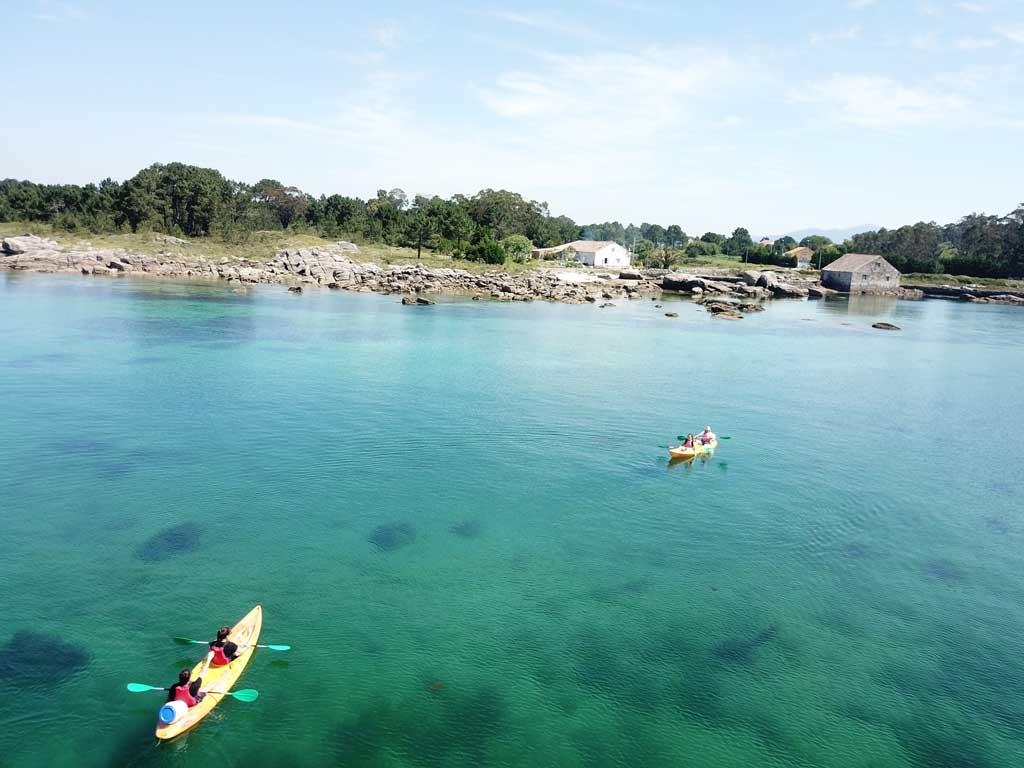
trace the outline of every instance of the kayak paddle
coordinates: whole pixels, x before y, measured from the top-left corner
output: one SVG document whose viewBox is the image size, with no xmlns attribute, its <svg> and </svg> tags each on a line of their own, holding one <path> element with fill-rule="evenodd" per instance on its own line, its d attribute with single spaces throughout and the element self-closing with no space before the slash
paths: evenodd
<svg viewBox="0 0 1024 768">
<path fill-rule="evenodd" d="M 205 693 L 232 696 L 244 702 L 251 702 L 256 700 L 259 694 L 257 690 L 253 689 L 245 689 L 232 692 L 209 691 Z M 171 689 L 164 687 L 159 687 L 136 683 L 128 683 L 126 687 L 131 692 L 162 691 L 166 691 Z"/>
<path fill-rule="evenodd" d="M 720 436 L 716 438 L 718 439 L 716 440 L 728 440 L 732 438 L 729 436 Z M 677 440 L 681 441 L 685 441 L 688 437 L 682 435 L 678 435 L 680 436 L 677 436 Z"/>
<path fill-rule="evenodd" d="M 257 644 L 257 645 L 249 647 L 264 648 L 276 651 L 287 651 L 291 649 L 291 645 L 281 645 Z M 173 641 L 181 645 L 196 644 L 209 645 L 208 641 L 195 640 L 177 637 L 173 638 Z"/>
</svg>

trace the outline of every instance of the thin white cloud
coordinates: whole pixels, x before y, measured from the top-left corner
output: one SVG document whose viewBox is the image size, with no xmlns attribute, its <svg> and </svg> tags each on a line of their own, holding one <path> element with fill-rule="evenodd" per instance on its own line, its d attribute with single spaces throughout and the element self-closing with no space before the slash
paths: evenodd
<svg viewBox="0 0 1024 768">
<path fill-rule="evenodd" d="M 840 42 L 858 40 L 862 31 L 862 25 L 856 24 L 848 27 L 826 32 L 812 32 L 809 36 L 810 43 L 815 46 Z"/>
<path fill-rule="evenodd" d="M 504 10 L 494 10 L 487 13 L 490 17 L 502 21 L 565 37 L 594 41 L 605 39 L 603 36 L 587 25 L 579 21 L 577 16 L 566 17 L 556 13 L 544 13 L 538 12 L 528 13 Z"/>
<path fill-rule="evenodd" d="M 1009 25 L 1007 26 L 996 27 L 994 31 L 1011 42 L 1020 45 L 1024 45 L 1024 25 Z"/>
<path fill-rule="evenodd" d="M 610 7 L 633 12 L 651 13 L 656 12 L 663 13 L 666 9 L 645 1 L 639 0 L 603 0 L 602 4 Z"/>
<path fill-rule="evenodd" d="M 954 45 L 957 49 L 964 50 L 977 50 L 988 49 L 998 47 L 1000 41 L 990 38 L 963 37 L 954 41 Z"/>
<path fill-rule="evenodd" d="M 83 9 L 70 3 L 56 2 L 49 0 L 39 0 L 36 5 L 36 10 L 30 16 L 39 21 L 54 23 L 77 21 L 82 21 L 86 19 L 86 14 Z"/>
<path fill-rule="evenodd" d="M 517 71 L 504 74 L 492 86 L 476 89 L 481 100 L 490 110 L 503 117 L 537 119 L 548 123 L 577 124 L 583 133 L 615 131 L 614 126 L 642 121 L 644 133 L 677 120 L 686 112 L 688 98 L 704 92 L 722 80 L 733 64 L 724 54 L 671 51 L 653 48 L 640 53 L 602 52 L 590 55 L 536 53 L 540 66 L 532 72 Z M 589 122 L 591 131 L 582 130 Z M 627 128 L 623 132 L 630 133 L 635 129 Z"/>
<path fill-rule="evenodd" d="M 973 14 L 982 14 L 988 12 L 988 7 L 979 3 L 973 2 L 957 2 L 955 7 L 965 12 Z"/>
<path fill-rule="evenodd" d="M 656 147 L 675 144 L 692 126 L 692 120 L 707 94 L 730 86 L 736 66 L 725 54 L 709 51 L 652 48 L 633 52 L 602 51 L 583 55 L 537 53 L 532 56 L 535 65 L 529 70 L 507 72 L 488 85 L 475 87 L 480 103 L 507 124 L 499 129 L 512 150 L 537 161 L 539 172 L 553 184 L 599 184 L 609 168 L 615 168 L 620 181 L 655 178 L 664 161 Z"/>
<path fill-rule="evenodd" d="M 938 39 L 936 33 L 932 32 L 928 32 L 912 36 L 910 43 L 912 48 L 919 50 L 934 50 L 938 48 Z"/>
<path fill-rule="evenodd" d="M 861 10 L 876 4 L 877 0 L 849 0 L 848 5 L 851 9 L 857 10 Z"/>
<path fill-rule="evenodd" d="M 385 23 L 372 30 L 371 36 L 378 46 L 385 48 L 393 48 L 397 46 L 401 38 L 401 31 L 397 25 L 393 23 Z"/>
<path fill-rule="evenodd" d="M 790 102 L 812 104 L 831 113 L 839 121 L 867 128 L 884 129 L 940 123 L 956 117 L 966 109 L 967 101 L 958 95 L 909 86 L 890 78 L 874 76 L 838 75 L 814 84 L 802 92 L 790 94 Z"/>
</svg>

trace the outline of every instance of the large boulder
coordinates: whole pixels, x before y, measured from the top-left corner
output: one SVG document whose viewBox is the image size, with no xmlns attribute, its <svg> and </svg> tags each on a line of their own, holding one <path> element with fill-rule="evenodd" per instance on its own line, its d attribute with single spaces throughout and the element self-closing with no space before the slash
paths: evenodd
<svg viewBox="0 0 1024 768">
<path fill-rule="evenodd" d="M 639 280 L 643 279 L 643 275 L 638 270 L 632 269 L 623 269 L 619 272 L 618 279 L 623 280 Z"/>
<path fill-rule="evenodd" d="M 713 314 L 718 314 L 731 312 L 735 312 L 738 306 L 730 302 L 720 301 L 715 301 L 708 301 L 704 303 L 704 305 L 707 311 Z"/>
<path fill-rule="evenodd" d="M 679 291 L 688 291 L 698 284 L 697 279 L 692 275 L 684 273 L 669 273 L 662 276 L 661 283 L 662 290 Z"/>
<path fill-rule="evenodd" d="M 40 250 L 56 250 L 60 247 L 57 242 L 32 235 L 24 235 L 4 238 L 0 247 L 4 253 L 12 255 L 17 255 Z"/>
<path fill-rule="evenodd" d="M 771 289 L 779 280 L 775 272 L 769 271 L 762 271 L 759 275 L 755 283 L 756 286 Z"/>
<path fill-rule="evenodd" d="M 824 298 L 829 295 L 837 293 L 835 290 L 823 287 L 823 286 L 812 285 L 807 287 L 808 294 L 810 297 L 817 298 Z"/>
<path fill-rule="evenodd" d="M 719 281 L 702 280 L 704 290 L 714 292 L 726 294 L 733 292 L 734 287 L 731 283 Z"/>
<path fill-rule="evenodd" d="M 803 298 L 808 296 L 808 289 L 781 282 L 776 282 L 770 288 L 774 296 L 781 298 Z"/>
<path fill-rule="evenodd" d="M 756 286 L 762 274 L 760 271 L 754 270 L 745 270 L 739 273 L 739 276 L 743 283 L 748 286 Z"/>
</svg>

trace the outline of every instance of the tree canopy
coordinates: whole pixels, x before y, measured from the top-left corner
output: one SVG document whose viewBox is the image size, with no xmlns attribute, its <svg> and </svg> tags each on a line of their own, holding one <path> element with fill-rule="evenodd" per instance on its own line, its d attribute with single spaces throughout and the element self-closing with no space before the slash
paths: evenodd
<svg viewBox="0 0 1024 768">
<path fill-rule="evenodd" d="M 61 230 L 90 232 L 149 231 L 192 237 L 218 235 L 229 239 L 239 234 L 261 230 L 313 230 L 327 237 L 344 237 L 422 248 L 427 247 L 464 258 L 490 260 L 527 258 L 531 247 L 548 247 L 582 239 L 615 241 L 630 248 L 641 261 L 668 267 L 681 257 L 727 255 L 742 261 L 763 264 L 785 264 L 784 252 L 797 245 L 791 237 L 778 238 L 772 246 L 755 245 L 747 228 L 737 227 L 729 237 L 709 231 L 693 241 L 678 224 L 608 222 L 580 225 L 565 215 L 552 216 L 547 203 L 530 200 L 508 190 L 484 189 L 471 196 L 457 194 L 449 198 L 416 196 L 412 201 L 403 189 L 381 189 L 368 200 L 336 194 L 315 197 L 288 183 L 268 178 L 252 184 L 228 180 L 218 170 L 179 163 L 157 164 L 142 170 L 122 183 L 107 179 L 87 185 L 44 184 L 8 179 L 0 181 L 0 221 L 45 222 Z M 1024 208 L 1024 204 L 1003 217 L 974 212 L 949 225 L 927 222 L 859 234 L 840 244 L 818 235 L 807 236 L 799 244 L 812 248 L 821 267 L 849 252 L 880 253 L 902 272 L 944 272 L 983 277 L 1024 277 Z"/>
</svg>

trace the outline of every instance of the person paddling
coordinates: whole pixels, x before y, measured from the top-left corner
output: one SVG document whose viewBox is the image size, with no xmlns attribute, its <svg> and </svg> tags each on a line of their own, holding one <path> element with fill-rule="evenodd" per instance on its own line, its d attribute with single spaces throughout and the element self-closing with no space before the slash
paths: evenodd
<svg viewBox="0 0 1024 768">
<path fill-rule="evenodd" d="M 241 646 L 227 639 L 231 631 L 229 627 L 225 626 L 218 630 L 216 640 L 210 643 L 210 653 L 207 659 L 207 665 L 218 666 L 225 666 L 247 650 L 249 646 L 247 643 Z"/>
<path fill-rule="evenodd" d="M 178 683 L 169 688 L 167 702 L 181 701 L 191 708 L 200 702 L 206 694 L 201 691 L 202 677 L 208 666 L 207 661 L 196 680 L 191 681 L 191 671 L 187 669 L 180 670 Z"/>
<path fill-rule="evenodd" d="M 693 433 L 689 433 L 685 441 L 681 447 L 689 449 L 693 449 L 695 440 Z"/>
<path fill-rule="evenodd" d="M 706 445 L 712 442 L 717 440 L 717 435 L 711 431 L 711 426 L 706 426 L 704 431 L 700 434 L 698 438 L 702 443 Z"/>
</svg>

